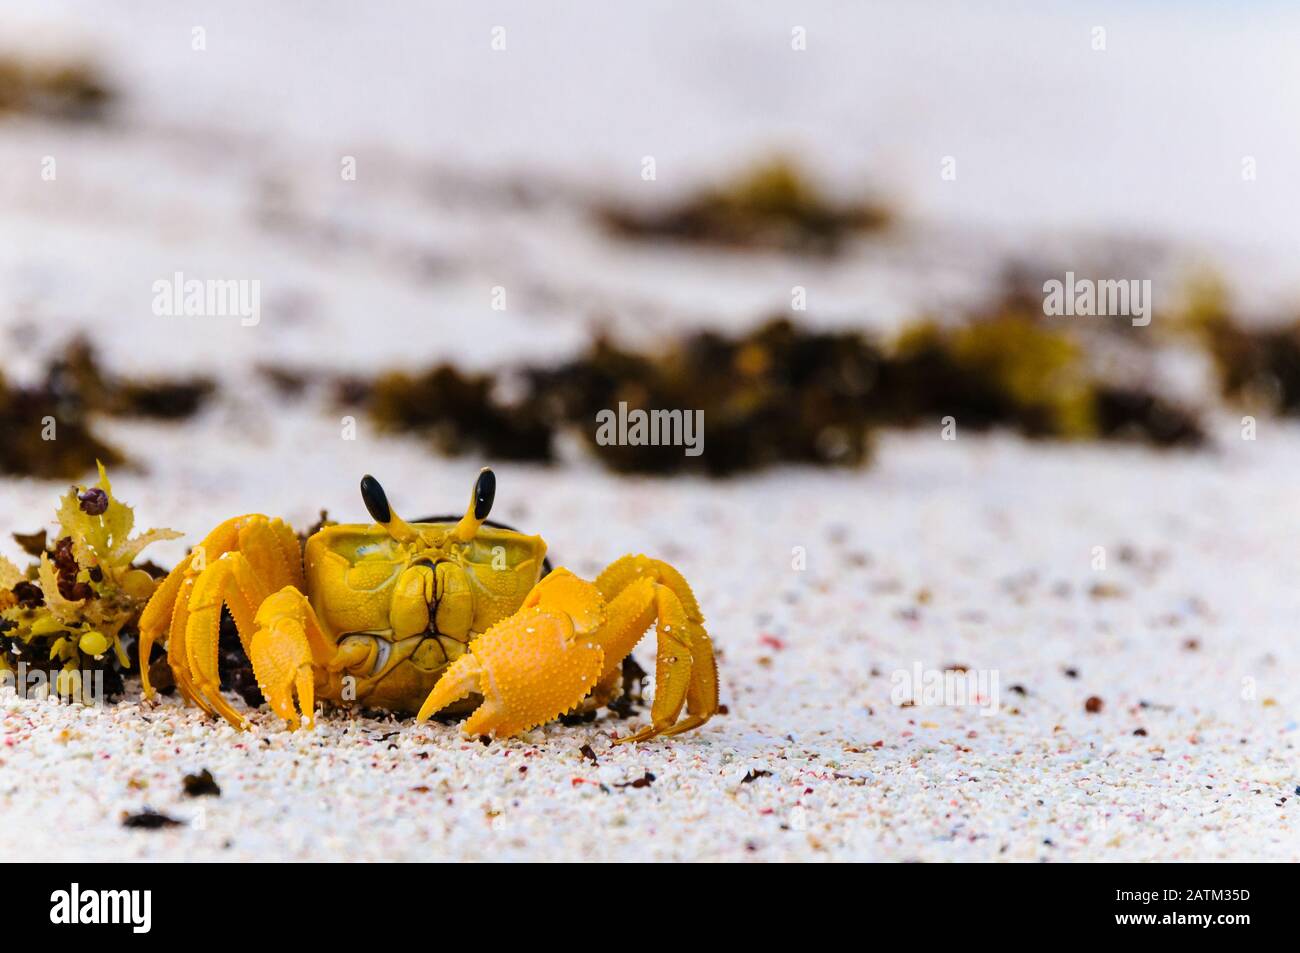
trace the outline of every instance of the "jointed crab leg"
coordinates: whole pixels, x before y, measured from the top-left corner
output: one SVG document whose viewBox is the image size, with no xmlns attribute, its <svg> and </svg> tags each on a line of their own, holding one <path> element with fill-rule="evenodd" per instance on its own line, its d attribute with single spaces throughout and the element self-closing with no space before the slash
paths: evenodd
<svg viewBox="0 0 1300 953">
<path fill-rule="evenodd" d="M 314 710 L 314 687 L 313 660 L 325 666 L 333 654 L 320 628 L 314 612 L 306 596 L 292 586 L 287 586 L 263 601 L 256 615 L 256 628 L 250 642 L 249 655 L 258 681 L 267 695 L 272 708 L 295 729 L 301 723 L 294 707 L 293 692 L 296 688 L 303 723 L 310 727 Z"/>
<path fill-rule="evenodd" d="M 140 641 L 138 650 L 143 693 L 145 698 L 151 698 L 154 693 L 149 676 L 149 661 L 154 643 L 165 633 L 177 628 L 176 608 L 188 605 L 189 597 L 192 590 L 193 578 L 187 572 L 193 556 L 187 555 L 169 574 L 158 587 L 143 611 L 139 623 Z M 169 662 L 175 668 L 175 660 L 171 656 L 169 640 Z M 178 628 L 183 632 L 184 624 L 182 619 Z M 188 695 L 185 685 L 181 685 L 182 692 Z"/>
<path fill-rule="evenodd" d="M 199 698 L 236 727 L 245 727 L 245 720 L 221 695 L 218 665 L 219 633 L 222 603 L 228 603 L 241 633 L 247 632 L 256 606 L 265 596 L 265 588 L 257 578 L 248 559 L 238 551 L 223 555 L 199 574 L 192 583 L 184 629 L 179 648 L 186 664 L 179 670 L 188 677 Z"/>
<path fill-rule="evenodd" d="M 183 696 L 210 715 L 215 716 L 215 711 L 204 699 L 191 678 L 186 653 L 186 628 L 189 612 L 189 605 L 194 585 L 194 578 L 184 578 L 179 581 L 175 603 L 175 610 L 170 617 L 167 647 L 167 657 L 177 685 Z M 142 624 L 141 632 L 140 659 L 148 659 L 154 640 Z M 141 669 L 143 686 L 146 698 L 151 696 L 152 688 L 147 681 L 147 663 L 141 662 Z M 154 605 L 152 599 L 146 610 Z"/>
<path fill-rule="evenodd" d="M 239 729 L 247 726 L 246 721 L 221 694 L 217 661 L 222 604 L 229 607 L 242 643 L 256 674 L 274 709 L 295 726 L 300 722 L 291 697 L 296 686 L 303 714 L 309 722 L 313 706 L 312 660 L 326 664 L 333 654 L 304 595 L 301 557 L 296 536 L 284 521 L 254 514 L 229 520 L 217 527 L 164 581 L 142 614 L 140 657 L 145 694 L 152 695 L 147 673 L 149 652 L 165 627 L 168 631 L 168 660 L 182 694 L 210 714 L 220 714 Z"/>
<path fill-rule="evenodd" d="M 271 521 L 257 513 L 227 519 L 209 533 L 198 546 L 178 564 L 158 587 L 142 614 L 139 625 L 141 637 L 140 646 L 142 685 L 146 698 L 154 695 L 148 674 L 148 660 L 154 643 L 167 630 L 172 635 L 183 634 L 194 580 L 200 573 L 226 553 L 237 550 L 247 553 L 270 547 L 280 550 L 279 556 L 259 560 L 262 566 L 277 561 L 290 581 L 302 588 L 301 558 L 296 539 L 289 527 L 280 520 Z M 173 664 L 180 659 L 169 656 Z"/>
<path fill-rule="evenodd" d="M 719 701 L 716 661 L 700 608 L 686 580 L 672 565 L 641 555 L 627 555 L 615 561 L 596 578 L 596 585 L 610 602 L 610 625 L 615 624 L 621 604 L 647 606 L 627 631 L 632 643 L 616 649 L 615 666 L 622 661 L 652 622 L 657 619 L 656 690 L 651 712 L 652 725 L 617 742 L 636 742 L 661 734 L 668 735 L 684 732 L 705 723 L 716 713 Z M 677 719 L 684 702 L 688 716 L 678 723 Z M 645 592 L 653 592 L 652 600 Z"/>
</svg>

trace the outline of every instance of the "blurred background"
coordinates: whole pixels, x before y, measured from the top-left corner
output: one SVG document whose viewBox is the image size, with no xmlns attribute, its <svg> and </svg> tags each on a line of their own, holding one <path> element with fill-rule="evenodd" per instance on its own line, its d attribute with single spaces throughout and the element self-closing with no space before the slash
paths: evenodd
<svg viewBox="0 0 1300 953">
<path fill-rule="evenodd" d="M 1285 171 L 1300 145 L 1294 122 L 1296 10 L 1262 2 L 1225 15 L 1213 5 L 1071 4 L 645 4 L 633 8 L 386 4 L 381 12 L 346 4 L 16 3 L 2 11 L 0 109 L 5 241 L 0 244 L 0 317 L 7 381 L 31 382 L 72 338 L 84 334 L 106 373 L 221 380 L 214 398 L 269 414 L 300 384 L 328 384 L 344 404 L 368 403 L 391 429 L 441 430 L 442 450 L 544 444 L 623 392 L 587 382 L 568 395 L 528 374 L 587 353 L 598 336 L 648 358 L 702 328 L 743 339 L 772 318 L 795 318 L 800 331 L 869 332 L 873 362 L 921 323 L 1000 313 L 1012 298 L 1036 311 L 1044 278 L 1081 275 L 1153 280 L 1158 320 L 1141 334 L 1095 336 L 1125 322 L 1057 319 L 1048 329 L 1083 349 L 1087 375 L 1143 386 L 1200 414 L 1219 383 L 1206 337 L 1175 336 L 1187 316 L 1289 325 L 1300 294 L 1290 255 L 1300 239 L 1299 186 Z M 154 283 L 180 273 L 189 279 L 259 282 L 260 322 L 154 314 Z M 938 419 L 952 393 L 931 393 L 939 382 L 873 367 L 847 399 L 851 403 L 885 377 L 863 413 L 835 427 Z M 748 392 L 706 414 L 734 445 L 768 419 L 735 407 L 764 400 Z M 815 449 L 770 457 L 857 463 L 867 452 L 838 428 Z M 418 375 L 445 363 L 480 380 L 407 380 L 408 390 L 374 396 L 373 380 L 391 369 Z M 631 398 L 703 401 L 680 382 L 641 382 Z M 494 410 L 525 420 L 496 442 L 470 432 Z M 981 407 L 982 415 L 1025 431 L 1061 428 L 1022 420 L 1022 409 Z M 849 342 L 823 340 L 814 364 L 823 378 Z M 1151 430 L 1141 408 L 1093 410 L 1099 416 Z M 823 429 L 825 410 L 806 408 L 786 429 Z M 716 364 L 716 347 L 676 370 Z M 1022 369 L 983 367 L 970 373 L 1022 377 Z M 776 389 L 805 389 L 788 368 Z M 628 365 L 605 362 L 606 376 L 628 377 Z M 1042 386 L 1065 387 L 1040 368 Z"/>
</svg>

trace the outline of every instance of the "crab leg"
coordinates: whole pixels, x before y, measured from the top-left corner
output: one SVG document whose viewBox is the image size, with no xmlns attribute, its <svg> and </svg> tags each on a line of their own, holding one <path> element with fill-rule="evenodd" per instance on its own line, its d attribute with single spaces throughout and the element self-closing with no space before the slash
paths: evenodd
<svg viewBox="0 0 1300 953">
<path fill-rule="evenodd" d="M 623 743 L 640 741 L 659 735 L 671 735 L 690 730 L 704 723 L 716 713 L 718 702 L 716 664 L 710 640 L 702 627 L 688 619 L 677 596 L 667 586 L 658 586 L 655 591 L 658 610 L 657 637 L 656 691 L 651 711 L 652 725 L 616 742 Z M 677 722 L 683 703 L 687 709 L 687 717 Z"/>
<path fill-rule="evenodd" d="M 148 675 L 149 658 L 153 646 L 165 630 L 169 631 L 169 662 L 175 670 L 178 658 L 183 658 L 183 639 L 174 647 L 176 631 L 184 632 L 184 624 L 177 625 L 176 613 L 188 610 L 190 592 L 187 586 L 211 562 L 239 546 L 240 529 L 255 520 L 267 521 L 266 517 L 254 514 L 227 519 L 210 532 L 195 549 L 177 565 L 159 586 L 144 609 L 139 622 L 140 636 L 139 654 L 143 693 L 147 699 L 155 694 Z M 184 693 L 186 686 L 178 679 Z"/>
<path fill-rule="evenodd" d="M 173 626 L 176 610 L 179 606 L 188 604 L 188 590 L 183 597 L 181 593 L 183 584 L 193 581 L 188 574 L 192 556 L 188 554 L 168 575 L 155 591 L 142 613 L 139 623 L 140 639 L 138 653 L 144 698 L 152 698 L 154 691 L 149 679 L 149 660 L 154 643 L 161 634 Z"/>
<path fill-rule="evenodd" d="M 195 579 L 189 601 L 183 646 L 189 674 L 196 688 L 210 706 L 237 728 L 246 728 L 247 722 L 229 703 L 221 693 L 218 666 L 219 633 L 222 604 L 229 606 L 245 651 L 249 651 L 257 609 L 269 594 L 271 589 L 288 583 L 295 575 L 283 548 L 283 538 L 276 526 L 280 521 L 270 522 L 264 517 L 251 517 L 238 527 L 231 541 L 228 535 L 221 543 L 235 546 L 203 569 Z"/>
<path fill-rule="evenodd" d="M 596 585 L 611 602 L 609 627 L 616 627 L 621 614 L 646 606 L 632 615 L 622 638 L 608 648 L 613 665 L 620 664 L 652 622 L 657 621 L 656 689 L 651 711 L 652 724 L 617 743 L 637 742 L 661 734 L 677 734 L 702 725 L 718 710 L 718 690 L 716 661 L 699 606 L 684 577 L 670 564 L 641 555 L 617 559 L 596 578 Z M 687 710 L 687 717 L 677 722 L 683 703 Z"/>
<path fill-rule="evenodd" d="M 255 675 L 273 709 L 295 729 L 301 724 L 311 728 L 314 709 L 314 683 L 313 660 L 324 666 L 333 655 L 306 595 L 290 585 L 266 598 L 257 611 L 249 652 Z M 293 693 L 296 688 L 299 709 L 294 708 Z"/>
<path fill-rule="evenodd" d="M 228 604 L 242 636 L 251 629 L 255 607 L 266 597 L 265 587 L 258 579 L 248 559 L 241 553 L 231 551 L 202 571 L 188 587 L 192 589 L 187 609 L 187 618 L 179 645 L 187 664 L 185 670 L 208 707 L 215 710 L 237 728 L 246 728 L 246 720 L 229 703 L 221 693 L 218 666 L 219 633 L 222 604 Z"/>
<path fill-rule="evenodd" d="M 168 660 L 182 694 L 209 714 L 219 714 L 241 730 L 248 723 L 221 694 L 218 666 L 219 633 L 222 605 L 229 607 L 244 648 L 276 711 L 296 726 L 300 722 L 292 702 L 292 687 L 297 685 L 300 704 L 308 718 L 313 707 L 312 660 L 333 655 L 302 592 L 304 571 L 296 537 L 286 523 L 256 514 L 230 519 L 216 528 L 163 582 L 141 616 L 141 665 L 146 696 L 153 693 L 147 677 L 149 651 L 165 626 L 168 630 Z M 305 653 L 307 669 L 305 679 L 300 667 Z"/>
<path fill-rule="evenodd" d="M 216 713 L 203 697 L 193 682 L 186 653 L 186 629 L 189 613 L 189 603 L 194 585 L 194 578 L 185 578 L 178 587 L 175 608 L 170 618 L 167 646 L 167 657 L 177 685 L 183 696 L 211 716 L 215 717 Z M 141 650 L 142 658 L 148 658 L 148 648 L 142 641 Z M 142 674 L 147 668 L 146 664 L 141 663 Z"/>
</svg>

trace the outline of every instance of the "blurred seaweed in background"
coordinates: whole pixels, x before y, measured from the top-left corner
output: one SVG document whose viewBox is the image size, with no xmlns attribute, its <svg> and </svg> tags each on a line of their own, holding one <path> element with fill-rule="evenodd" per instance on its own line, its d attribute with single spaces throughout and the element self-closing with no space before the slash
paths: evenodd
<svg viewBox="0 0 1300 953">
<path fill-rule="evenodd" d="M 48 378 L 36 387 L 11 387 L 0 374 L 0 473 L 45 478 L 73 478 L 85 471 L 90 460 L 99 459 L 111 465 L 123 461 L 121 452 L 104 442 L 93 430 L 85 407 L 75 396 L 62 393 Z"/>
<path fill-rule="evenodd" d="M 100 118 L 114 97 L 106 81 L 91 63 L 73 60 L 51 60 L 0 55 L 0 114 L 25 114 L 56 120 L 92 120 Z"/>
<path fill-rule="evenodd" d="M 0 375 L 0 473 L 48 478 L 73 479 L 86 472 L 89 462 L 98 459 L 109 465 L 124 463 L 126 456 L 95 433 L 94 416 L 139 417 L 168 421 L 182 420 L 197 412 L 216 391 L 215 381 L 205 378 L 127 378 L 102 371 L 90 342 L 76 337 L 59 356 L 48 362 L 41 380 L 32 386 L 12 386 Z"/>
<path fill-rule="evenodd" d="M 167 378 L 156 377 L 128 378 L 104 371 L 88 339 L 78 337 L 71 341 L 60 358 L 51 364 L 47 380 L 57 381 L 62 392 L 73 394 L 85 405 L 111 416 L 144 418 L 167 421 L 182 420 L 194 415 L 216 391 L 216 383 L 209 377 Z"/>
<path fill-rule="evenodd" d="M 631 350 L 602 337 L 580 356 L 559 365 L 512 367 L 499 375 L 465 374 L 444 363 L 421 373 L 388 373 L 369 381 L 346 377 L 335 386 L 345 403 L 365 408 L 385 431 L 419 434 L 443 454 L 469 453 L 518 460 L 552 461 L 560 433 L 575 434 L 604 465 L 617 472 L 659 473 L 700 472 L 719 477 L 781 464 L 856 466 L 870 458 L 873 432 L 882 428 L 936 426 L 948 415 L 976 432 L 1002 426 L 1033 438 L 1135 440 L 1159 447 L 1197 446 L 1205 437 L 1195 415 L 1137 383 L 1119 386 L 1091 374 L 1084 347 L 1069 330 L 1049 328 L 1031 314 L 1008 307 L 950 326 L 920 321 L 887 346 L 858 331 L 806 330 L 781 317 L 739 336 L 699 331 L 654 352 Z M 686 455 L 681 446 L 602 444 L 598 438 L 597 415 L 623 406 L 629 409 L 703 411 L 705 453 Z"/>
<path fill-rule="evenodd" d="M 781 463 L 857 465 L 869 457 L 869 398 L 879 373 L 881 356 L 873 345 L 855 332 L 803 332 L 784 319 L 768 322 L 750 334 L 735 338 L 712 332 L 695 333 L 661 354 L 636 354 L 599 339 L 586 354 L 560 367 L 531 369 L 526 373 L 534 399 L 548 408 L 557 425 L 565 424 L 581 435 L 602 463 L 617 471 L 666 473 L 695 469 L 718 477 Z M 634 409 L 703 410 L 706 452 L 692 458 L 673 446 L 597 445 L 595 415 L 623 403 Z"/>
<path fill-rule="evenodd" d="M 979 431 L 1001 426 L 1011 428 L 1031 438 L 1134 440 L 1162 447 L 1200 445 L 1205 436 L 1195 415 L 1137 384 L 1118 385 L 1096 378 L 1089 370 L 1084 349 L 1070 331 L 1047 328 L 1031 313 L 1010 309 L 951 327 L 925 321 L 904 332 L 884 367 L 876 398 L 876 423 L 887 426 L 908 426 L 950 415 L 963 426 Z"/>
<path fill-rule="evenodd" d="M 552 460 L 554 423 L 544 418 L 543 408 L 530 400 L 508 401 L 497 396 L 497 381 L 492 375 L 465 373 L 446 363 L 420 373 L 388 372 L 370 381 L 352 378 L 341 381 L 336 391 L 343 405 L 365 405 L 381 429 L 392 432 L 413 432 L 426 438 L 443 455 L 473 454 L 489 456 L 500 460 Z"/>
<path fill-rule="evenodd" d="M 1294 416 L 1300 413 L 1300 320 L 1260 327 L 1247 327 L 1231 313 L 1226 290 L 1217 280 L 1206 279 L 1197 286 L 1185 323 L 1190 331 L 1199 336 L 1214 363 L 1223 396 L 1233 403 L 1275 414 Z"/>
<path fill-rule="evenodd" d="M 1000 426 L 1034 438 L 1135 440 L 1159 447 L 1196 446 L 1205 438 L 1196 416 L 1139 383 L 1116 385 L 1090 373 L 1085 344 L 1071 330 L 1047 327 L 1040 316 L 1009 303 L 952 325 L 922 320 L 885 344 L 858 330 L 809 330 L 780 317 L 740 335 L 701 330 L 655 350 L 635 350 L 600 337 L 582 354 L 559 365 L 510 367 L 494 373 L 468 372 L 443 362 L 422 371 L 390 371 L 372 378 L 334 376 L 335 402 L 364 410 L 385 432 L 415 434 L 442 455 L 468 454 L 502 460 L 554 462 L 562 433 L 572 435 L 613 471 L 652 473 L 700 472 L 719 477 L 781 464 L 856 466 L 870 459 L 874 431 L 884 428 L 940 426 L 946 416 L 977 432 Z M 11 387 L 0 377 L 0 472 L 50 478 L 75 478 L 92 458 L 118 464 L 127 457 L 95 434 L 95 415 L 177 421 L 193 416 L 218 390 L 209 378 L 132 379 L 106 372 L 86 339 L 76 339 L 53 361 L 35 387 Z M 691 457 L 679 446 L 598 442 L 597 414 L 623 406 L 630 410 L 703 412 L 705 453 Z M 1283 374 L 1284 407 L 1300 406 L 1300 374 L 1286 379 L 1287 368 L 1300 369 L 1300 351 L 1291 365 L 1273 337 L 1257 339 L 1222 321 L 1206 325 L 1219 353 L 1233 353 L 1230 393 L 1246 388 L 1256 377 Z M 301 397 L 313 376 L 285 367 L 262 367 L 261 372 L 283 399 Z"/>
<path fill-rule="evenodd" d="M 704 190 L 675 208 L 654 212 L 607 206 L 599 210 L 599 217 L 614 234 L 627 238 L 678 241 L 827 255 L 837 253 L 845 240 L 855 234 L 884 229 L 892 219 L 886 208 L 874 204 L 836 205 L 818 191 L 805 174 L 788 161 L 779 158 L 764 162 L 729 186 Z"/>
</svg>

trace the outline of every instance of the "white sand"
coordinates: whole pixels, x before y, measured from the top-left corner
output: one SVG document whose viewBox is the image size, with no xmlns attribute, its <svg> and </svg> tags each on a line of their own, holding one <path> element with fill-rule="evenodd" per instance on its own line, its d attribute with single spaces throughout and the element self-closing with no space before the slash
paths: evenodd
<svg viewBox="0 0 1300 953">
<path fill-rule="evenodd" d="M 487 748 L 446 726 L 327 717 L 313 734 L 290 734 L 267 712 L 245 736 L 172 702 L 150 711 L 132 697 L 101 712 L 7 699 L 0 759 L 0 838 L 4 858 L 588 859 L 797 858 L 1136 860 L 1300 857 L 1295 824 L 1297 679 L 1295 551 L 1300 508 L 1286 482 L 1271 478 L 1300 464 L 1300 435 L 1291 432 L 1213 455 L 1163 457 L 1139 450 L 1031 447 L 1011 438 L 942 440 L 924 434 L 886 440 L 877 467 L 861 473 L 780 472 L 733 483 L 620 480 L 596 472 L 500 467 L 499 513 L 545 534 L 559 560 L 585 574 L 629 548 L 671 558 L 694 582 L 722 658 L 723 701 L 731 711 L 692 735 L 626 748 L 608 742 L 637 723 L 607 718 L 586 727 L 553 726 Z M 432 462 L 405 442 L 331 439 L 313 415 L 283 416 L 262 458 L 172 432 L 150 435 L 159 457 L 149 479 L 120 475 L 116 488 L 145 518 L 199 533 L 227 514 L 258 507 L 304 521 L 322 504 L 341 518 L 361 515 L 352 475 L 373 469 L 407 512 L 458 501 L 475 462 Z M 915 665 L 997 670 L 1002 711 L 986 718 L 973 707 L 895 707 L 890 676 Z M 52 489 L 23 483 L 7 498 L 3 524 L 29 529 Z M 123 829 L 119 815 L 149 806 L 190 823 L 164 832 Z M 221 798 L 186 799 L 180 777 L 207 767 L 223 788 Z M 807 571 L 791 570 L 792 547 L 806 547 Z M 1107 547 L 1107 570 L 1092 570 L 1093 546 Z M 656 776 L 650 787 L 618 788 L 648 771 Z M 1099 583 L 1122 592 L 1108 599 L 1086 594 Z M 1084 713 L 1088 695 L 1105 700 L 1100 714 Z M 636 654 L 648 669 L 654 656 L 648 642 Z M 599 767 L 578 753 L 590 743 Z"/>
</svg>

